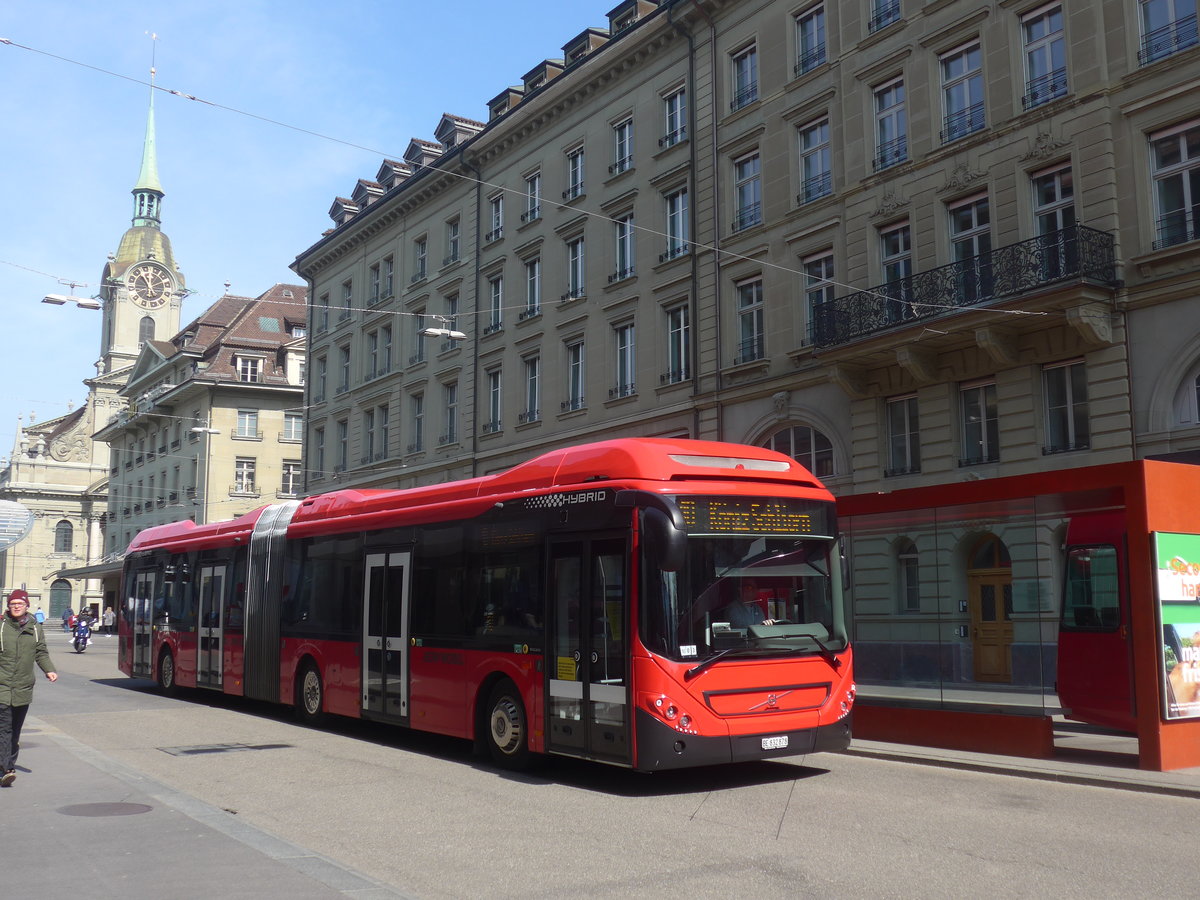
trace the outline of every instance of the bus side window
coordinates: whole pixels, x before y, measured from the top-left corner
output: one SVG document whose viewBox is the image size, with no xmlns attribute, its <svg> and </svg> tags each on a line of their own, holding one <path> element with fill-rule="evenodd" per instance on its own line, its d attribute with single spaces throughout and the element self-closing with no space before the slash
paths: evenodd
<svg viewBox="0 0 1200 900">
<path fill-rule="evenodd" d="M 1120 625 L 1119 585 L 1116 548 L 1110 545 L 1068 548 L 1062 626 L 1069 629 L 1114 630 Z"/>
</svg>

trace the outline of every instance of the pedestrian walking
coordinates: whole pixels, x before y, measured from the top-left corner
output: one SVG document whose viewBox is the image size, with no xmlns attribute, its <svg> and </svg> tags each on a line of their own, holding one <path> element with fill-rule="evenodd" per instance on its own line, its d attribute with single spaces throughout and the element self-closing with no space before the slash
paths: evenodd
<svg viewBox="0 0 1200 900">
<path fill-rule="evenodd" d="M 115 610 L 110 606 L 104 610 L 102 621 L 104 633 L 111 636 L 114 632 L 114 627 L 116 619 Z"/>
<path fill-rule="evenodd" d="M 43 628 L 28 611 L 28 595 L 24 590 L 16 589 L 7 598 L 7 612 L 0 620 L 0 774 L 0 787 L 10 787 L 16 779 L 16 766 L 21 731 L 32 699 L 35 661 L 52 683 L 58 678 L 47 649 Z"/>
<path fill-rule="evenodd" d="M 73 610 L 69 606 L 62 612 L 62 628 L 65 633 L 70 633 L 72 621 L 74 614 Z"/>
<path fill-rule="evenodd" d="M 34 615 L 36 622 L 40 625 L 45 622 L 45 614 L 43 610 L 40 605 L 36 609 Z"/>
</svg>

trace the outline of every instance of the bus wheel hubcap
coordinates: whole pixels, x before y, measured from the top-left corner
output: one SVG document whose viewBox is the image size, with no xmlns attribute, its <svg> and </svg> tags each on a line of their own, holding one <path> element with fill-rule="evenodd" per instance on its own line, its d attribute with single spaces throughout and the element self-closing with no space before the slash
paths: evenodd
<svg viewBox="0 0 1200 900">
<path fill-rule="evenodd" d="M 491 727 L 493 740 L 498 748 L 506 753 L 511 753 L 519 746 L 522 738 L 522 725 L 519 713 L 515 704 L 510 698 L 503 698 L 496 704 L 491 717 Z"/>
</svg>

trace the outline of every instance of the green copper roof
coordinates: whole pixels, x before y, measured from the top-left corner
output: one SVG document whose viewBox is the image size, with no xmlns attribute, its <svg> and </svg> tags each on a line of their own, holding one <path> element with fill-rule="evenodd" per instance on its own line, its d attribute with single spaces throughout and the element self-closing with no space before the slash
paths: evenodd
<svg viewBox="0 0 1200 900">
<path fill-rule="evenodd" d="M 154 89 L 152 86 L 145 139 L 140 173 L 133 191 L 148 190 L 164 193 L 158 178 L 155 141 L 154 106 Z"/>
</svg>

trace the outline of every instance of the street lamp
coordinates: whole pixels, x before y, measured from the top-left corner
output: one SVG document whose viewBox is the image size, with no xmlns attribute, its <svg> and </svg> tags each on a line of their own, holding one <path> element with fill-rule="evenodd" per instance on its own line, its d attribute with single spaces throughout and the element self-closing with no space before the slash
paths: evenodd
<svg viewBox="0 0 1200 900">
<path fill-rule="evenodd" d="M 69 302 L 73 302 L 80 308 L 85 309 L 100 310 L 102 307 L 100 302 L 95 298 L 85 298 L 68 295 L 50 293 L 44 296 L 41 302 L 54 305 L 63 305 Z"/>
<path fill-rule="evenodd" d="M 430 326 L 421 330 L 419 334 L 424 337 L 435 338 L 440 337 L 449 340 L 465 340 L 467 335 L 463 332 L 449 328 L 450 321 L 444 317 L 435 315 L 434 319 L 440 323 L 440 327 Z"/>
</svg>

